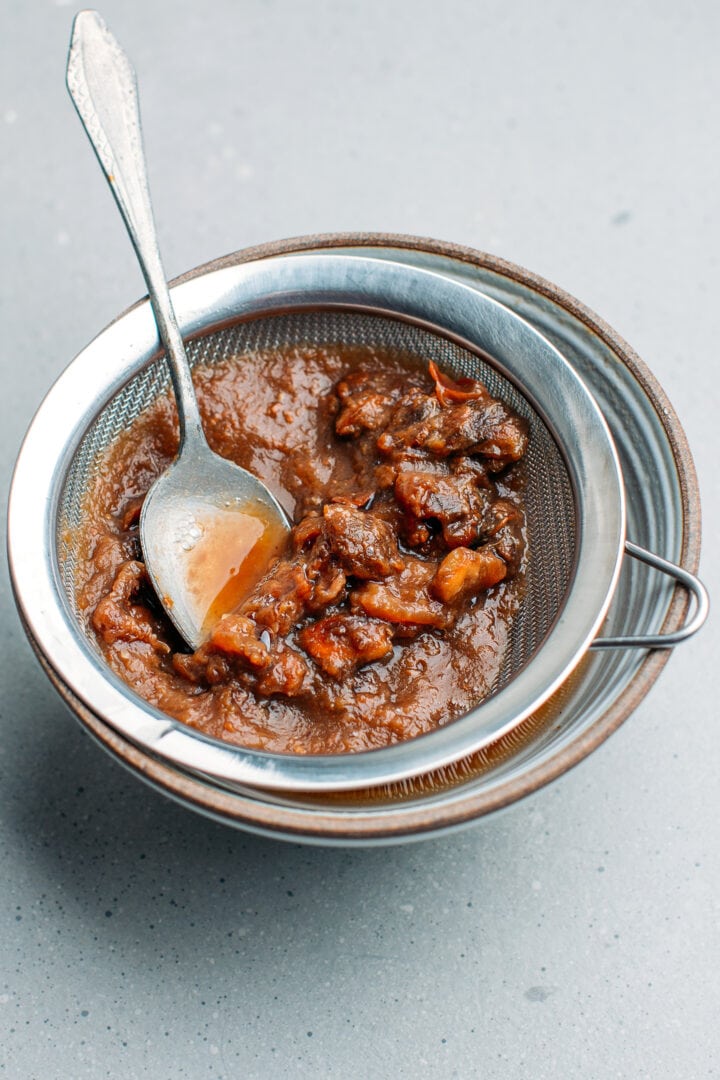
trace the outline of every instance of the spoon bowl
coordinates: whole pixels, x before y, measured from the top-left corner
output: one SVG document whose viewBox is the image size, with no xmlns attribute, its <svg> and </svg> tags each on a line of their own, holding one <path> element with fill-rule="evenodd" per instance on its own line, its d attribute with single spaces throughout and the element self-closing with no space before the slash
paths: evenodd
<svg viewBox="0 0 720 1080">
<path fill-rule="evenodd" d="M 140 521 L 140 538 L 148 575 L 160 601 L 184 639 L 195 649 L 204 641 L 221 615 L 237 607 L 284 544 L 287 531 L 285 513 L 270 492 L 250 473 L 213 453 L 208 446 L 205 452 L 189 454 L 185 451 L 155 483 L 144 500 Z"/>
<path fill-rule="evenodd" d="M 80 11 L 74 21 L 67 68 L 67 87 L 123 217 L 145 278 L 160 337 L 165 348 L 178 408 L 180 442 L 177 459 L 152 487 L 145 500 L 140 518 L 140 539 L 147 572 L 162 606 L 184 639 L 194 650 L 205 640 L 219 616 L 237 607 L 282 547 L 290 525 L 284 510 L 266 486 L 249 472 L 213 453 L 205 438 L 188 362 L 163 270 L 152 213 L 141 134 L 136 77 L 129 60 L 96 11 Z"/>
</svg>

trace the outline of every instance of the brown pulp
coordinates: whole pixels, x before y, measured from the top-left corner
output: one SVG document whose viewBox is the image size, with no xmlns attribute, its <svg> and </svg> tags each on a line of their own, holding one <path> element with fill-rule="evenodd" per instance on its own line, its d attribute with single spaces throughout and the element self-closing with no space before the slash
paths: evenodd
<svg viewBox="0 0 720 1080">
<path fill-rule="evenodd" d="M 79 603 L 110 667 L 150 704 L 209 735 L 244 746 L 276 752 L 338 753 L 379 747 L 426 732 L 461 715 L 490 692 L 500 670 L 513 619 L 521 601 L 525 543 L 521 474 L 527 442 L 527 425 L 473 379 L 452 380 L 430 364 L 428 371 L 393 351 L 359 346 L 301 346 L 263 352 L 194 369 L 194 379 L 206 433 L 212 449 L 257 474 L 270 488 L 295 522 L 287 548 L 236 609 L 223 614 L 200 649 L 189 654 L 165 617 L 147 581 L 136 532 L 143 495 L 177 452 L 175 406 L 164 396 L 142 414 L 106 453 L 86 501 L 78 580 Z"/>
</svg>

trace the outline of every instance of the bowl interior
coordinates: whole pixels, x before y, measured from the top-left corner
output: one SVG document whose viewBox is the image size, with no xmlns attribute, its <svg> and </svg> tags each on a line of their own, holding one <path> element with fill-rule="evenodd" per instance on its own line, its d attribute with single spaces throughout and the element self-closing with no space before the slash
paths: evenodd
<svg viewBox="0 0 720 1080">
<path fill-rule="evenodd" d="M 425 371 L 430 360 L 452 375 L 479 378 L 494 396 L 508 404 L 530 424 L 529 452 L 522 466 L 529 549 L 525 572 L 525 599 L 514 625 L 493 692 L 505 686 L 536 654 L 559 615 L 572 578 L 575 557 L 576 521 L 573 489 L 563 456 L 546 424 L 516 386 L 506 378 L 486 358 L 433 331 L 398 318 L 351 311 L 329 310 L 291 313 L 259 317 L 210 332 L 190 342 L 188 351 L 191 365 L 214 365 L 227 360 L 251 364 L 257 354 L 301 346 L 362 347 L 371 366 L 375 351 L 390 349 L 406 357 L 409 363 Z M 100 654 L 86 614 L 78 603 L 78 570 L 89 492 L 115 439 L 160 395 L 169 392 L 169 375 L 163 358 L 150 362 L 102 407 L 79 444 L 69 463 L 58 504 L 56 528 L 57 559 L 66 597 L 80 630 Z M 275 475 L 260 477 L 273 487 Z"/>
</svg>

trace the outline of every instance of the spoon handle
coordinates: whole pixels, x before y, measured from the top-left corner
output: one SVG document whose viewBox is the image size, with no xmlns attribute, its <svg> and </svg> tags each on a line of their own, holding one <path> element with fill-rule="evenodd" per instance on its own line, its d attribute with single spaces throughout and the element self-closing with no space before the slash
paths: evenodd
<svg viewBox="0 0 720 1080">
<path fill-rule="evenodd" d="M 74 21 L 67 67 L 67 87 L 125 222 L 146 281 L 161 340 L 166 350 L 178 406 L 181 448 L 187 440 L 205 440 L 187 358 L 169 293 L 161 260 L 151 205 L 142 140 L 136 77 L 131 63 L 97 12 L 86 10 L 78 13 Z"/>
</svg>

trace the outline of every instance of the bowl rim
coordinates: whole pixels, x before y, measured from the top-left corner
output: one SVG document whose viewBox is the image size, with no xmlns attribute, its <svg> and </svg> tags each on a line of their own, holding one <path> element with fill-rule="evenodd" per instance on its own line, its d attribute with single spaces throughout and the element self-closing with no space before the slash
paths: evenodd
<svg viewBox="0 0 720 1080">
<path fill-rule="evenodd" d="M 259 260 L 244 273 L 225 268 L 196 275 L 202 289 L 176 293 L 184 333 L 203 332 L 237 317 L 293 310 L 298 307 L 355 307 L 417 320 L 492 356 L 492 362 L 528 396 L 558 439 L 573 484 L 577 517 L 577 564 L 557 621 L 535 655 L 505 688 L 451 723 L 425 735 L 384 748 L 345 755 L 279 755 L 220 743 L 161 713 L 133 693 L 94 655 L 68 609 L 58 571 L 44 551 L 54 552 L 56 509 L 70 460 L 94 416 L 129 378 L 146 368 L 156 352 L 157 334 L 147 301 L 144 309 L 112 324 L 73 360 L 46 398 L 31 425 L 17 465 L 11 496 L 9 539 L 13 584 L 27 624 L 49 663 L 76 697 L 123 734 L 179 767 L 215 777 L 223 782 L 284 791 L 341 791 L 390 783 L 444 766 L 477 751 L 511 729 L 542 705 L 568 677 L 592 643 L 614 593 L 623 553 L 625 524 L 623 478 L 611 434 L 593 397 L 572 366 L 548 340 L 513 311 L 479 291 L 428 270 L 344 254 L 323 253 L 314 257 Z M 45 462 L 47 437 L 59 439 L 61 450 L 56 468 Z M 67 424 L 67 400 L 78 410 L 77 421 L 59 435 L 58 415 Z M 30 476 L 36 480 L 32 495 L 28 495 Z"/>
</svg>

